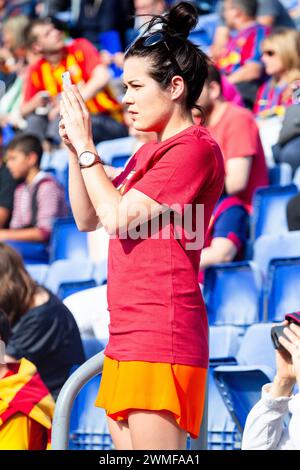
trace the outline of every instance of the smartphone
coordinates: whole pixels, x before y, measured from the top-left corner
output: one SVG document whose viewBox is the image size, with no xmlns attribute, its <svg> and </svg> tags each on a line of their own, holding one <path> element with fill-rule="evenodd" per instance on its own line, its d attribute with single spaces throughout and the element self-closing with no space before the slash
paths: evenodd
<svg viewBox="0 0 300 470">
<path fill-rule="evenodd" d="M 289 354 L 287 350 L 283 347 L 279 341 L 279 336 L 282 336 L 288 339 L 282 330 L 286 327 L 288 327 L 288 325 L 276 325 L 271 328 L 271 338 L 275 349 L 278 349 L 284 351 Z M 294 323 L 300 326 L 300 312 L 295 312 L 285 315 L 285 320 L 286 320 L 290 323 Z"/>
<path fill-rule="evenodd" d="M 63 86 L 71 86 L 72 84 L 70 73 L 71 72 L 67 71 L 62 74 L 62 78 Z"/>
<path fill-rule="evenodd" d="M 278 325 L 271 327 L 271 337 L 273 344 L 274 348 L 279 350 L 284 351 L 289 354 L 288 352 L 279 341 L 279 337 L 282 336 L 288 339 L 284 333 L 283 330 L 287 325 Z"/>
</svg>

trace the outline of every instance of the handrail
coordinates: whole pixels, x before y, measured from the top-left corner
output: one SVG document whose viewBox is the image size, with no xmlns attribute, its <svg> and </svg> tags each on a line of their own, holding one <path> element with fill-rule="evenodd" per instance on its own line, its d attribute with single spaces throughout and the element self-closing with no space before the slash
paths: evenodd
<svg viewBox="0 0 300 470">
<path fill-rule="evenodd" d="M 79 392 L 87 382 L 95 376 L 103 371 L 104 352 L 102 351 L 92 357 L 82 365 L 72 374 L 64 385 L 58 397 L 55 408 L 52 430 L 52 442 L 51 446 L 52 450 L 67 450 L 69 446 L 69 434 L 71 410 L 74 402 Z"/>
<path fill-rule="evenodd" d="M 59 395 L 56 403 L 52 429 L 52 450 L 67 450 L 69 447 L 69 440 L 70 418 L 73 404 L 79 392 L 87 382 L 95 376 L 102 372 L 103 369 L 104 353 L 102 350 L 83 364 L 72 374 L 64 385 Z M 200 435 L 198 439 L 192 441 L 192 449 L 204 450 L 207 449 L 207 408 L 208 396 L 206 391 L 205 407 L 202 422 Z"/>
</svg>

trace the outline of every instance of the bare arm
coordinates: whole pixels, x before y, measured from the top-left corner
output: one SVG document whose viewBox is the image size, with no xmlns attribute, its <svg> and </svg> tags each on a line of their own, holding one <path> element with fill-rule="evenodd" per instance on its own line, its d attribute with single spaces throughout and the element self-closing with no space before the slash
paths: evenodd
<svg viewBox="0 0 300 470">
<path fill-rule="evenodd" d="M 109 71 L 107 67 L 103 65 L 98 65 L 93 71 L 91 76 L 89 80 L 84 84 L 80 90 L 82 96 L 85 102 L 86 101 L 94 97 L 97 93 L 100 90 L 107 85 L 111 77 Z"/>
<path fill-rule="evenodd" d="M 30 241 L 40 242 L 44 242 L 45 241 L 45 237 L 43 233 L 40 229 L 36 227 L 31 227 L 33 228 L 7 229 L 1 229 L 0 232 L 0 240 Z"/>
<path fill-rule="evenodd" d="M 212 244 L 208 247 L 203 249 L 201 255 L 200 265 L 200 269 L 203 270 L 213 265 L 221 263 L 230 262 L 234 259 L 238 251 L 236 245 L 230 240 L 224 237 L 217 237 L 212 240 Z"/>
<path fill-rule="evenodd" d="M 225 188 L 228 195 L 233 195 L 238 193 L 246 189 L 249 179 L 252 163 L 252 157 L 247 157 L 232 158 L 227 161 L 226 166 Z"/>
<path fill-rule="evenodd" d="M 218 59 L 219 55 L 220 56 L 224 49 L 229 38 L 229 29 L 225 26 L 222 25 L 217 27 L 214 38 L 214 41 L 210 49 L 210 53 L 214 60 Z"/>
<path fill-rule="evenodd" d="M 230 83 L 234 83 L 233 84 L 241 82 L 256 80 L 260 78 L 261 74 L 262 67 L 261 64 L 254 62 L 248 62 L 237 70 L 237 71 L 228 76 L 227 77 Z"/>
<path fill-rule="evenodd" d="M 79 166 L 78 161 L 77 154 L 69 151 L 69 196 L 73 214 L 77 225 L 78 229 L 82 231 L 94 231 L 102 225 L 89 196 L 82 176 L 82 172 Z"/>
</svg>

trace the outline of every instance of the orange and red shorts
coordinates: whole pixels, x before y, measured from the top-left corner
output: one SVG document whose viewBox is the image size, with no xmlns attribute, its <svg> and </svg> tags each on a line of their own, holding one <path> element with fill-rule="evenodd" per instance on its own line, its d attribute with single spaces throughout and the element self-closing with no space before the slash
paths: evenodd
<svg viewBox="0 0 300 470">
<path fill-rule="evenodd" d="M 207 370 L 204 368 L 186 365 L 163 363 L 156 363 L 140 361 L 118 361 L 106 356 L 104 360 L 104 367 L 99 391 L 95 405 L 105 409 L 108 416 L 116 421 L 128 419 L 129 412 L 133 410 L 144 410 L 159 411 L 166 410 L 172 413 L 179 427 L 185 430 L 193 438 L 198 437 L 203 414 L 205 393 L 206 376 Z"/>
</svg>

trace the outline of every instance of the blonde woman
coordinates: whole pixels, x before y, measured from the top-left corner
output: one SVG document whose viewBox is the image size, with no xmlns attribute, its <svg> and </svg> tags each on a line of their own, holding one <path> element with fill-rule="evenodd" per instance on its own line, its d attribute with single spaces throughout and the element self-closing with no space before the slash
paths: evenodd
<svg viewBox="0 0 300 470">
<path fill-rule="evenodd" d="M 259 88 L 254 107 L 254 112 L 258 118 L 265 118 L 273 116 L 283 116 L 287 107 L 292 104 L 292 94 L 291 83 L 300 78 L 300 39 L 299 32 L 295 30 L 286 28 L 278 28 L 263 41 L 262 46 L 262 60 L 264 64 L 266 73 L 271 77 Z"/>
</svg>

